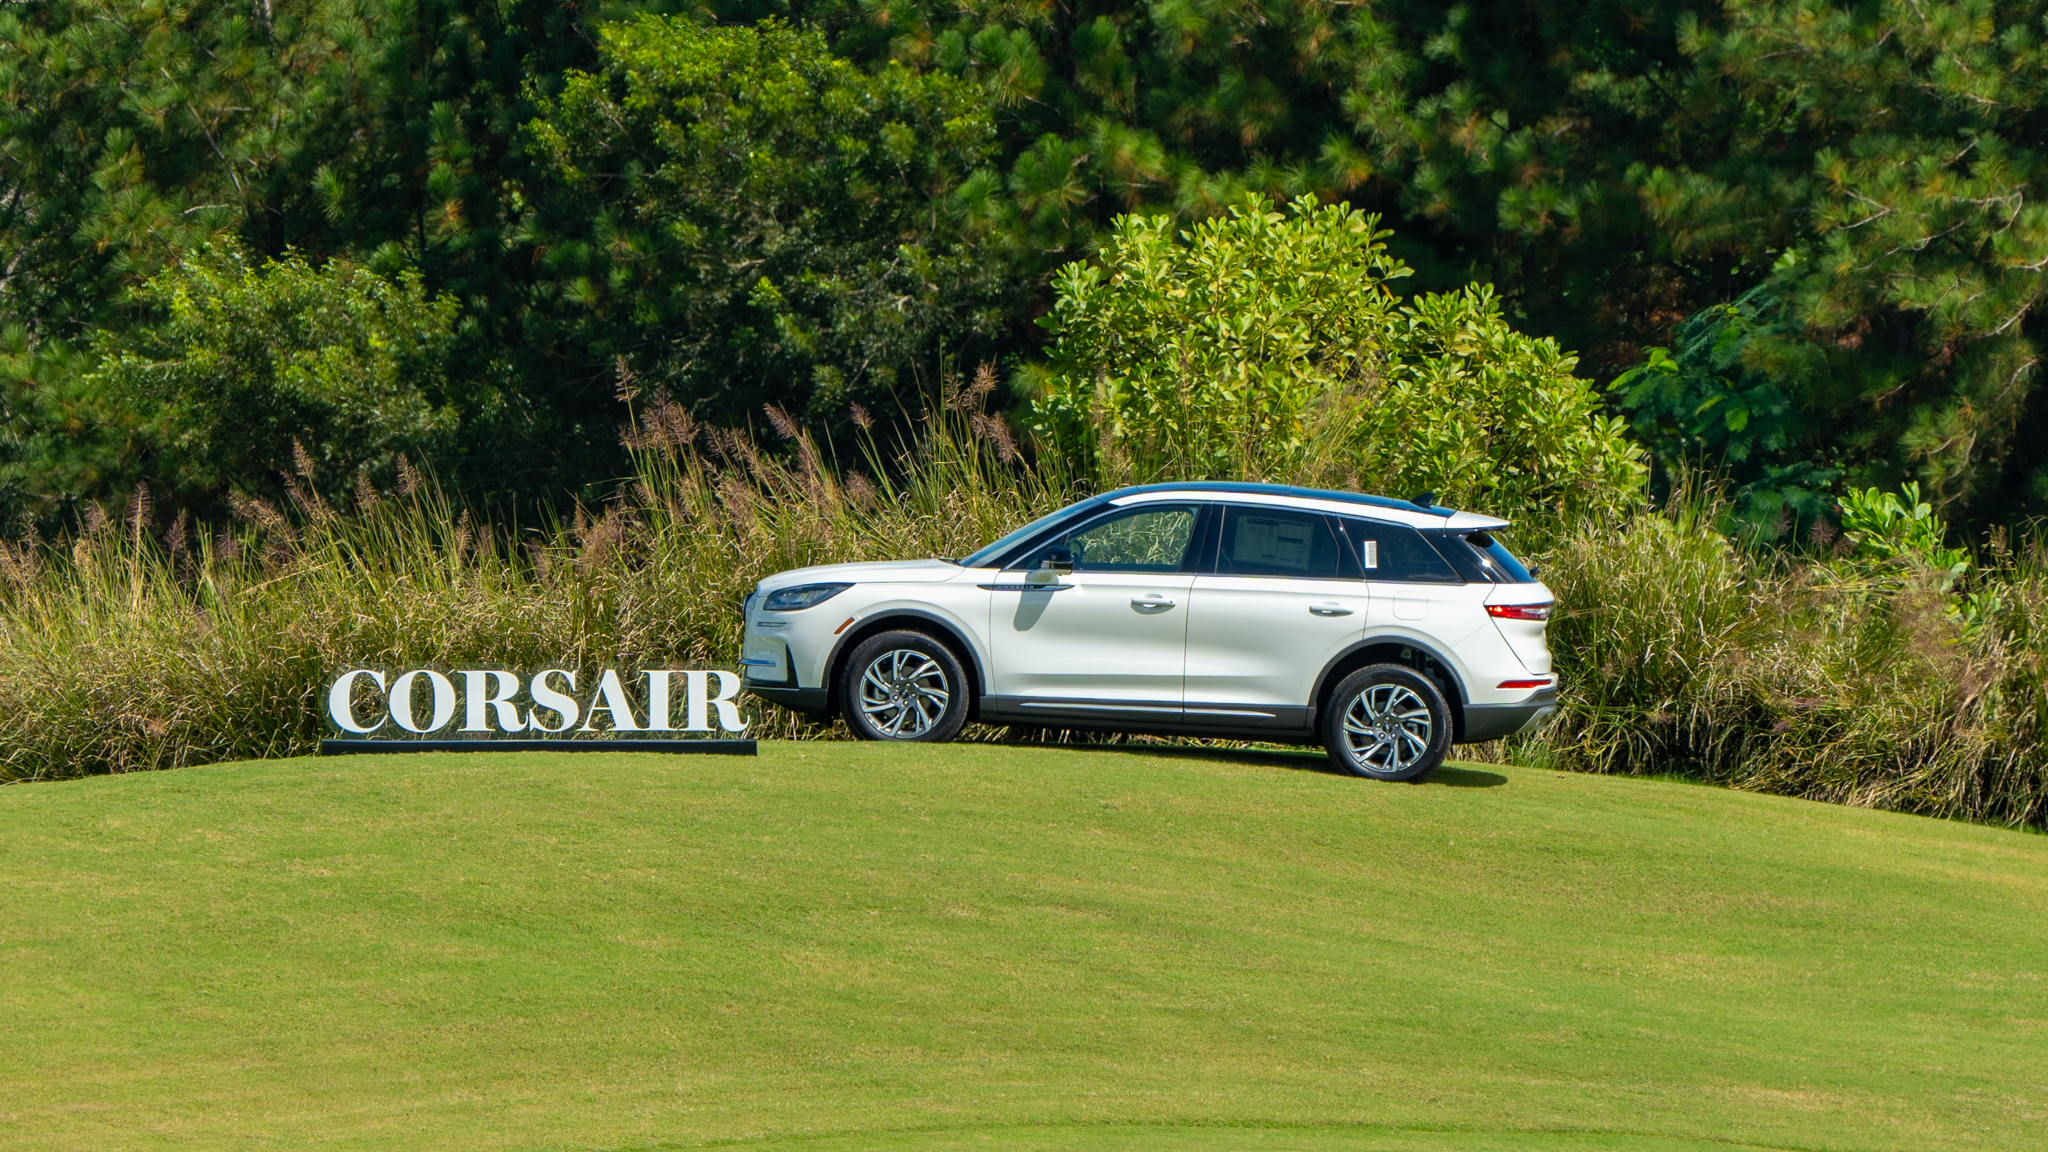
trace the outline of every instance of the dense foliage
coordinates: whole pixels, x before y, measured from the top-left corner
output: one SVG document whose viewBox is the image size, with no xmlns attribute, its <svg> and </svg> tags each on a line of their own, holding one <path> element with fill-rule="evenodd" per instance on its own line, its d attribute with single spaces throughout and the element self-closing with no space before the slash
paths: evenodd
<svg viewBox="0 0 2048 1152">
<path fill-rule="evenodd" d="M 1416 272 L 1397 292 L 1450 292 L 1487 282 L 1512 327 L 1579 353 L 1597 382 L 1637 368 L 1614 398 L 1661 463 L 1726 469 L 1739 488 L 1736 507 L 1765 534 L 1828 519 L 1843 488 L 1919 480 L 1932 503 L 1977 527 L 2048 506 L 2048 437 L 2036 353 L 2048 227 L 2027 194 L 2043 165 L 2041 0 L 1644 0 L 1415 0 L 1018 4 L 840 0 L 572 3 L 567 0 L 30 0 L 0 9 L 0 351 L 7 511 L 51 511 L 68 498 L 119 499 L 135 477 L 101 428 L 52 417 L 109 348 L 165 316 L 140 294 L 147 279 L 202 244 L 234 241 L 253 257 L 344 261 L 458 303 L 442 389 L 477 398 L 431 459 L 463 491 L 517 503 L 589 492 L 626 468 L 614 435 L 635 387 L 661 386 L 700 415 L 737 422 L 772 400 L 845 422 L 844 400 L 913 416 L 949 363 L 1035 361 L 1058 268 L 1095 255 L 1124 211 L 1197 224 L 1253 193 L 1343 203 L 1385 221 L 1390 253 Z"/>
<path fill-rule="evenodd" d="M 1919 478 L 1940 501 L 1975 507 L 1979 517 L 2048 508 L 2048 475 L 2034 314 L 2048 261 L 2048 218 L 2025 197 L 2042 164 L 2041 4 L 1730 4 L 1717 19 L 1682 19 L 1676 33 L 1692 71 L 1673 112 L 1705 146 L 1646 166 L 1634 183 L 1659 243 L 1675 262 L 1718 264 L 1758 285 L 1702 309 L 1622 382 L 1629 405 L 1668 463 L 1686 457 L 1730 468 L 1752 521 L 1769 529 L 1812 520 L 1832 482 Z"/>
<path fill-rule="evenodd" d="M 431 456 L 446 443 L 478 398 L 449 395 L 442 387 L 458 306 L 450 296 L 427 297 L 416 271 L 392 279 L 336 260 L 317 270 L 298 257 L 255 265 L 236 250 L 199 249 L 142 283 L 133 298 L 159 313 L 152 323 L 96 335 L 92 369 L 75 378 L 76 389 L 55 395 L 64 408 L 41 421 L 45 426 L 73 424 L 92 430 L 87 452 L 75 452 L 82 435 L 31 443 L 32 458 L 76 492 L 117 478 L 124 487 L 148 487 L 178 506 L 203 506 L 209 495 L 263 490 L 276 480 L 277 461 L 288 461 L 299 477 L 343 489 L 359 478 L 389 485 L 407 456 Z M 124 469 L 118 478 L 83 471 L 92 467 Z"/>
<path fill-rule="evenodd" d="M 1388 0 L 1343 8 L 1311 3 L 1030 6 L 897 0 L 849 20 L 841 44 L 977 78 L 1010 116 L 1011 187 L 1040 205 L 1034 234 L 1079 251 L 1120 207 L 1212 214 L 1243 189 L 1340 197 L 1397 225 L 1396 251 L 1416 269 L 1415 290 L 1493 281 L 1517 323 L 1586 352 L 1601 376 L 1634 366 L 1687 315 L 1705 315 L 1768 282 L 1769 306 L 1733 369 L 1711 353 L 1682 356 L 1685 406 L 1637 395 L 1636 412 L 1673 432 L 1718 398 L 1720 427 L 1677 436 L 1660 458 L 1732 467 L 1746 511 L 1770 530 L 1784 511 L 1813 513 L 1831 484 L 1920 478 L 1937 498 L 1992 516 L 2048 508 L 2048 423 L 2035 389 L 2035 313 L 2048 260 L 2048 231 L 2025 193 L 2042 164 L 2041 3 L 1767 0 L 1714 3 Z M 1747 414 L 1775 407 L 1785 421 L 1745 437 Z"/>
</svg>

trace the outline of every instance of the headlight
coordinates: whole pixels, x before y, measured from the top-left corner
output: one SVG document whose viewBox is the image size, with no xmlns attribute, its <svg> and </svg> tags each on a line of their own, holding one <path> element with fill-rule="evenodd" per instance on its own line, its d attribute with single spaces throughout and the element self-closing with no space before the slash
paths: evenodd
<svg viewBox="0 0 2048 1152">
<path fill-rule="evenodd" d="M 779 590 L 769 594 L 762 608 L 768 611 L 795 611 L 809 608 L 826 601 L 852 586 L 848 582 L 805 585 Z"/>
</svg>

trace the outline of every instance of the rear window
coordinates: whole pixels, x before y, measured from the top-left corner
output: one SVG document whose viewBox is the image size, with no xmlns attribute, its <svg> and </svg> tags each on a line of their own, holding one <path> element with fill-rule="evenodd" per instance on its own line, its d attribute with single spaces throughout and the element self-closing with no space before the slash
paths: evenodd
<svg viewBox="0 0 2048 1152">
<path fill-rule="evenodd" d="M 1345 518 L 1340 523 L 1352 553 L 1367 581 L 1458 584 L 1464 580 L 1422 534 L 1412 527 L 1384 522 Z"/>
<path fill-rule="evenodd" d="M 1536 578 L 1507 548 L 1494 534 L 1486 532 L 1465 533 L 1463 539 L 1474 551 L 1481 566 L 1494 583 L 1535 583 Z"/>
</svg>

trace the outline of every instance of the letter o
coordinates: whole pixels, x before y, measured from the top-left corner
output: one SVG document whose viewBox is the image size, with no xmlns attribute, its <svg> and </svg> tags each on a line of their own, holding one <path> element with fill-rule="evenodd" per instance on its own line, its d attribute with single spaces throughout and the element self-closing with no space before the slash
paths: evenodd
<svg viewBox="0 0 2048 1152">
<path fill-rule="evenodd" d="M 383 673 L 375 670 L 358 669 L 345 672 L 331 686 L 328 695 L 328 709 L 330 718 L 339 730 L 355 734 L 369 734 L 381 727 L 385 721 L 381 718 L 374 724 L 366 727 L 357 723 L 353 710 L 352 698 L 353 684 L 357 677 L 368 676 L 373 680 L 380 691 L 386 687 Z"/>
<path fill-rule="evenodd" d="M 416 733 L 435 732 L 446 726 L 452 718 L 456 705 L 456 695 L 452 682 L 443 674 L 430 670 L 415 670 L 402 675 L 393 682 L 389 695 L 389 709 L 392 720 L 405 730 Z M 412 704 L 412 691 L 414 683 L 420 677 L 427 678 L 432 687 L 432 717 L 429 725 L 422 727 L 415 726 Z"/>
</svg>

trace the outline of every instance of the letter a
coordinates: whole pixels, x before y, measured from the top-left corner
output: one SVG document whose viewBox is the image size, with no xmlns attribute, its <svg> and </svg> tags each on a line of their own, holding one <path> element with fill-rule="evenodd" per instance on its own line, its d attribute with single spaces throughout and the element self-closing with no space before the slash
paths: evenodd
<svg viewBox="0 0 2048 1152">
<path fill-rule="evenodd" d="M 616 670 L 604 669 L 588 709 L 586 719 L 580 731 L 597 731 L 592 725 L 598 713 L 602 710 L 611 714 L 611 726 L 614 730 L 631 731 L 640 730 Z"/>
</svg>

